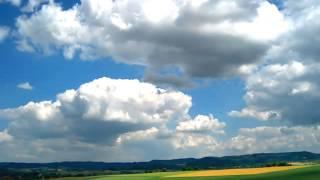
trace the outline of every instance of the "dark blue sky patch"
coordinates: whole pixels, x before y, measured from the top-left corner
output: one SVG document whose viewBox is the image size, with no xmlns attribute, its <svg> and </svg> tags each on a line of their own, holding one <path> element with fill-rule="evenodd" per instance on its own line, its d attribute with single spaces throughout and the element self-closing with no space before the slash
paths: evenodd
<svg viewBox="0 0 320 180">
<path fill-rule="evenodd" d="M 277 9 L 282 10 L 284 7 L 284 0 L 268 0 L 270 3 L 274 4 L 279 8 Z"/>
</svg>

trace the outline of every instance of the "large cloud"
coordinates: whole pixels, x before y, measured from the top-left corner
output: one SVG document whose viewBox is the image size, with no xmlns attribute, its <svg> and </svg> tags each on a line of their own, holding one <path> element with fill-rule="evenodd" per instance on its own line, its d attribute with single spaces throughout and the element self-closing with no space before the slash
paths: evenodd
<svg viewBox="0 0 320 180">
<path fill-rule="evenodd" d="M 81 59 L 93 59 L 101 57 L 110 57 L 114 60 L 131 64 L 139 64 L 147 67 L 150 71 L 155 73 L 148 76 L 148 81 L 159 80 L 160 69 L 173 68 L 177 69 L 173 74 L 179 72 L 192 77 L 212 77 L 231 76 L 243 73 L 240 68 L 259 62 L 269 46 L 270 41 L 275 39 L 288 29 L 288 25 L 283 16 L 274 5 L 266 1 L 245 1 L 241 0 L 235 1 L 218 1 L 168 0 L 162 1 L 150 0 L 146 1 L 110 0 L 82 0 L 80 4 L 65 10 L 59 5 L 51 2 L 29 16 L 20 16 L 16 23 L 20 39 L 17 48 L 23 51 L 40 51 L 48 54 L 61 50 L 66 58 L 72 58 L 79 52 Z"/>
<path fill-rule="evenodd" d="M 320 42 L 318 37 L 320 25 L 318 21 L 320 5 L 318 1 L 309 0 L 303 1 L 293 1 L 289 0 L 284 3 L 283 13 L 294 22 L 292 27 L 288 33 L 280 38 L 281 41 L 274 45 L 265 58 L 265 63 L 258 68 L 246 78 L 246 91 L 245 100 L 248 106 L 239 111 L 233 111 L 228 114 L 238 117 L 249 117 L 263 120 L 276 119 L 280 119 L 288 121 L 292 124 L 307 125 L 320 123 L 320 113 L 314 109 L 320 102 L 319 86 L 320 82 L 318 77 L 320 72 L 319 55 L 319 50 Z"/>
<path fill-rule="evenodd" d="M 113 143 L 119 134 L 146 128 L 150 126 L 159 126 L 171 121 L 177 121 L 187 116 L 191 103 L 191 98 L 181 92 L 169 91 L 158 89 L 154 86 L 146 83 L 142 83 L 137 80 L 115 80 L 107 78 L 102 78 L 82 85 L 78 90 L 68 90 L 63 93 L 58 95 L 56 101 L 29 102 L 28 104 L 17 108 L 0 110 L 0 116 L 13 120 L 8 129 L 8 133 L 21 138 L 40 138 L 63 137 L 70 137 L 86 142 L 97 141 L 100 143 Z"/>
<path fill-rule="evenodd" d="M 261 120 L 278 119 L 285 120 L 293 124 L 298 124 L 302 125 L 309 124 L 320 124 L 320 113 L 312 108 L 317 106 L 320 102 L 319 85 L 320 83 L 318 79 L 320 67 L 319 64 L 305 64 L 295 61 L 283 64 L 272 64 L 263 67 L 255 73 L 249 76 L 246 81 L 246 91 L 245 100 L 248 106 L 240 111 L 233 111 L 229 113 L 231 116 L 256 118 Z"/>
<path fill-rule="evenodd" d="M 261 152 L 276 152 L 299 151 L 308 151 L 319 152 L 320 144 L 320 130 L 318 126 L 312 127 L 305 127 L 301 126 L 293 127 L 288 127 L 285 126 L 281 127 L 267 127 L 245 128 L 240 129 L 238 135 L 232 138 L 225 143 L 225 147 L 226 152 L 233 154 L 239 154 Z"/>
<path fill-rule="evenodd" d="M 82 85 L 77 89 L 71 89 L 57 95 L 56 100 L 52 101 L 31 102 L 19 107 L 0 110 L 0 117 L 8 121 L 8 127 L 0 133 L 0 138 L 2 157 L 9 161 L 39 161 L 39 156 L 45 154 L 49 155 L 42 161 L 65 160 L 97 160 L 103 156 L 105 161 L 134 160 L 142 160 L 156 158 L 166 158 L 168 148 L 173 152 L 171 156 L 177 156 L 176 149 L 181 148 L 192 155 L 190 148 L 197 150 L 195 154 L 205 152 L 203 147 L 199 149 L 197 145 L 204 145 L 212 147 L 216 146 L 216 141 L 214 135 L 218 136 L 216 132 L 222 132 L 225 124 L 211 116 L 199 115 L 193 119 L 188 113 L 192 105 L 190 97 L 178 91 L 160 89 L 151 84 L 133 80 L 112 79 L 104 77 Z M 195 127 L 194 131 L 189 131 L 180 127 L 186 127 L 185 123 Z M 211 131 L 211 134 L 200 134 L 196 132 L 202 130 Z M 136 156 L 123 155 L 129 152 L 137 152 Z M 145 148 L 149 148 L 148 153 L 142 153 Z M 18 156 L 10 155 L 10 151 L 20 155 Z M 209 127 L 203 127 L 206 123 Z M 116 156 L 117 152 L 122 155 Z M 197 124 L 201 125 L 199 129 Z"/>
</svg>

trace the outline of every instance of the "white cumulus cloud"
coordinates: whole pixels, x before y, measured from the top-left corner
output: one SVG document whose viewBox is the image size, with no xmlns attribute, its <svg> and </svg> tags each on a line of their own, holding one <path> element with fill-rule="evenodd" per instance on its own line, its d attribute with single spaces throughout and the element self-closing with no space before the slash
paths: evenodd
<svg viewBox="0 0 320 180">
<path fill-rule="evenodd" d="M 197 115 L 194 119 L 180 122 L 176 128 L 177 131 L 188 132 L 206 132 L 210 131 L 215 132 L 222 132 L 223 134 L 223 128 L 225 127 L 225 123 L 221 122 L 217 119 L 213 117 L 213 115 L 206 116 L 204 115 Z"/>
<path fill-rule="evenodd" d="M 165 80 L 165 78 L 160 78 L 162 70 L 168 68 L 174 68 L 187 77 L 228 77 L 244 73 L 242 67 L 250 67 L 259 62 L 270 47 L 269 43 L 289 30 L 289 23 L 283 14 L 272 4 L 267 1 L 246 1 L 242 0 L 234 1 L 207 1 L 181 0 L 177 1 L 173 0 L 158 1 L 154 0 L 131 1 L 125 0 L 81 0 L 81 2 L 68 9 L 63 9 L 59 4 L 52 2 L 43 4 L 40 9 L 28 15 L 23 15 L 17 18 L 16 24 L 19 39 L 17 48 L 22 51 L 31 52 L 41 52 L 47 54 L 61 52 L 68 60 L 79 54 L 81 59 L 88 60 L 109 57 L 116 61 L 131 64 L 137 64 L 147 67 L 147 71 L 153 74 L 146 74 L 147 80 L 151 81 L 159 79 Z"/>
<path fill-rule="evenodd" d="M 0 134 L 1 140 L 5 144 L 0 148 L 4 157 L 13 160 L 37 161 L 38 155 L 44 153 L 52 154 L 52 160 L 58 158 L 65 160 L 69 153 L 64 151 L 66 156 L 61 156 L 61 149 L 69 149 L 71 154 L 72 149 L 76 148 L 76 154 L 69 158 L 76 158 L 85 159 L 86 153 L 91 154 L 97 151 L 101 154 L 108 153 L 114 154 L 128 149 L 143 150 L 136 144 L 156 142 L 174 150 L 175 148 L 172 142 L 183 134 L 176 135 L 175 129 L 169 129 L 169 124 L 177 124 L 181 121 L 190 117 L 189 110 L 192 106 L 191 97 L 181 92 L 177 91 L 161 89 L 149 83 L 141 82 L 137 80 L 116 79 L 112 79 L 104 77 L 81 85 L 78 89 L 69 89 L 62 93 L 58 94 L 56 100 L 49 101 L 31 102 L 15 108 L 1 109 L 0 114 L 1 119 L 8 120 L 8 126 L 6 130 Z M 9 148 L 15 148 L 22 149 L 15 154 L 20 154 L 22 157 L 13 157 L 7 154 L 13 150 Z M 188 136 L 198 139 L 205 135 L 190 135 Z M 142 156 L 137 155 L 137 158 L 146 158 L 146 156 Z M 219 124 L 214 118 L 209 120 Z M 127 157 L 122 155 L 118 160 Z M 10 145 L 5 142 L 10 141 Z M 202 144 L 204 140 L 199 141 Z M 159 149 L 159 155 L 162 150 Z M 83 154 L 85 157 L 80 158 Z M 79 152 L 79 156 L 75 155 Z"/>
<path fill-rule="evenodd" d="M 254 73 L 248 76 L 246 80 L 246 93 L 244 98 L 248 106 L 239 111 L 232 111 L 228 114 L 235 117 L 249 118 L 253 118 L 261 120 L 269 120 L 273 119 L 282 120 L 290 123 L 294 125 L 296 124 L 303 125 L 318 124 L 320 115 L 318 111 L 316 111 L 311 107 L 315 107 L 320 101 L 320 96 L 319 89 L 320 83 L 318 79 L 320 67 L 318 63 L 304 63 L 297 61 L 293 61 L 283 64 L 272 64 L 264 66 Z"/>
</svg>

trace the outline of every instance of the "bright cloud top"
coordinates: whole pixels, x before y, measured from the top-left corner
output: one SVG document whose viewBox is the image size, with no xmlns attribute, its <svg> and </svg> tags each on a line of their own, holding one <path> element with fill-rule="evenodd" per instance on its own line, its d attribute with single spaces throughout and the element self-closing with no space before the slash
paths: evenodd
<svg viewBox="0 0 320 180">
<path fill-rule="evenodd" d="M 79 54 L 81 59 L 88 60 L 110 57 L 115 61 L 146 66 L 148 70 L 159 72 L 163 69 L 170 68 L 175 68 L 184 75 L 190 77 L 213 77 L 230 76 L 242 74 L 241 66 L 251 66 L 259 62 L 268 49 L 268 43 L 274 40 L 289 29 L 289 23 L 275 5 L 265 1 L 200 1 L 196 3 L 192 0 L 166 0 L 162 1 L 150 0 L 136 0 L 132 1 L 124 0 L 82 0 L 81 3 L 65 10 L 58 4 L 53 2 L 43 5 L 41 9 L 29 15 L 22 15 L 17 19 L 16 24 L 19 37 L 17 48 L 22 51 L 32 52 L 39 51 L 48 55 L 61 50 L 66 59 L 70 59 Z M 151 77 L 158 79 L 155 72 Z"/>
<path fill-rule="evenodd" d="M 93 134 L 92 140 L 101 139 L 100 138 L 113 141 L 112 137 L 127 132 L 142 129 L 149 126 L 159 126 L 165 124 L 169 121 L 176 121 L 188 115 L 189 108 L 191 107 L 191 98 L 180 92 L 159 89 L 152 85 L 147 83 L 142 83 L 137 80 L 115 80 L 107 78 L 100 78 L 89 83 L 83 84 L 78 90 L 68 90 L 63 93 L 58 95 L 56 101 L 29 102 L 28 104 L 12 109 L 5 109 L 0 111 L 0 116 L 13 120 L 12 129 L 9 126 L 8 133 L 14 132 L 19 133 L 29 131 L 34 131 L 29 134 L 40 133 L 35 131 L 33 127 L 38 127 L 41 132 L 45 136 L 53 135 L 62 137 L 70 135 L 77 139 L 87 138 L 84 133 L 92 133 L 90 127 L 96 128 L 96 132 L 101 134 Z"/>
<path fill-rule="evenodd" d="M 9 142 L 19 146 L 29 141 L 41 140 L 44 146 L 48 145 L 52 146 L 54 142 L 59 141 L 64 145 L 68 142 L 83 144 L 87 148 L 99 146 L 104 146 L 110 148 L 121 146 L 129 142 L 138 142 L 144 139 L 154 139 L 161 138 L 166 139 L 167 143 L 172 145 L 171 140 L 176 138 L 175 129 L 168 128 L 170 124 L 176 124 L 185 119 L 190 118 L 189 111 L 192 105 L 190 96 L 178 91 L 161 89 L 151 84 L 141 82 L 137 80 L 113 79 L 104 77 L 82 85 L 77 89 L 71 89 L 57 95 L 57 99 L 53 101 L 30 102 L 20 107 L 0 110 L 0 118 L 8 120 L 9 125 L 0 135 L 1 143 Z M 221 130 L 225 125 L 212 117 L 213 116 L 196 116 L 195 121 L 209 123 L 213 129 Z M 10 146 L 4 146 L 2 148 L 9 148 Z M 37 148 L 30 144 L 31 148 Z"/>
<path fill-rule="evenodd" d="M 177 131 L 188 132 L 206 132 L 210 131 L 217 132 L 221 132 L 223 133 L 222 129 L 225 127 L 225 123 L 218 122 L 220 121 L 212 116 L 214 115 L 207 116 L 201 115 L 197 115 L 193 120 L 189 120 L 180 122 L 176 128 Z"/>
</svg>

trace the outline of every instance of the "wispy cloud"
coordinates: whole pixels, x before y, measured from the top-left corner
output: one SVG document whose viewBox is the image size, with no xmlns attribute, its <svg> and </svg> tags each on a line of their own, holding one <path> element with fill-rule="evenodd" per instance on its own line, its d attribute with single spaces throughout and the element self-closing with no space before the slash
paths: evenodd
<svg viewBox="0 0 320 180">
<path fill-rule="evenodd" d="M 18 84 L 17 87 L 18 88 L 25 90 L 33 90 L 33 86 L 28 82 L 25 82 Z"/>
<path fill-rule="evenodd" d="M 8 27 L 4 26 L 0 26 L 0 42 L 1 42 L 6 39 L 9 35 L 10 29 Z"/>
<path fill-rule="evenodd" d="M 0 3 L 10 3 L 15 6 L 17 6 L 17 7 L 21 5 L 21 0 L 0 0 Z"/>
</svg>

